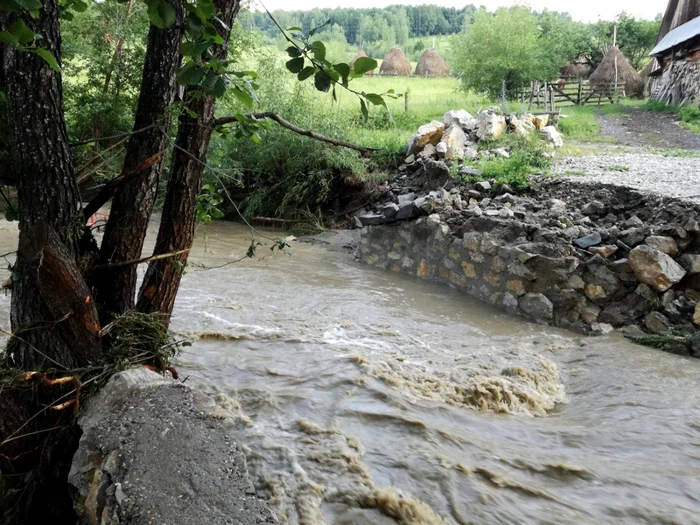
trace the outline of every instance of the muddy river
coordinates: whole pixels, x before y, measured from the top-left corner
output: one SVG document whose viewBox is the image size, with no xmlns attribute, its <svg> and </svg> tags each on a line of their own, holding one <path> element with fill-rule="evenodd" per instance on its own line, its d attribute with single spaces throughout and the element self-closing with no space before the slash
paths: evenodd
<svg viewBox="0 0 700 525">
<path fill-rule="evenodd" d="M 685 524 L 700 523 L 700 362 L 633 345 L 617 336 L 586 338 L 512 317 L 450 289 L 362 266 L 348 255 L 294 242 L 289 257 L 281 254 L 266 261 L 249 260 L 216 269 L 189 268 L 183 282 L 171 328 L 195 342 L 177 360 L 181 375 L 216 398 L 222 412 L 230 414 L 230 430 L 244 450 L 256 489 L 268 498 L 282 522 L 294 524 L 382 525 L 387 524 Z M 200 237 L 190 261 L 213 267 L 242 256 L 250 243 L 249 231 L 238 225 L 216 224 Z M 3 230 L 1 247 L 13 249 L 13 235 Z M 10 298 L 2 297 L 3 314 L 6 318 Z M 270 254 L 269 245 L 258 249 L 258 254 Z"/>
</svg>

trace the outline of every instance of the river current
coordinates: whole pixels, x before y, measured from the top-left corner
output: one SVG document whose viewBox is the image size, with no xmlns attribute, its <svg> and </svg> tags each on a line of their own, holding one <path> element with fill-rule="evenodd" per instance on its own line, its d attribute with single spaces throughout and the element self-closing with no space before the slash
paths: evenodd
<svg viewBox="0 0 700 525">
<path fill-rule="evenodd" d="M 175 363 L 182 377 L 215 398 L 231 432 L 244 451 L 256 490 L 267 498 L 283 523 L 312 525 L 467 524 L 700 524 L 700 362 L 632 344 L 615 335 L 587 338 L 513 317 L 450 289 L 361 265 L 352 256 L 293 241 L 290 256 L 280 254 L 264 261 L 248 260 L 215 269 L 202 269 L 196 265 L 219 266 L 242 256 L 250 243 L 249 230 L 236 224 L 218 223 L 199 235 L 177 301 L 171 329 L 194 342 Z M 0 233 L 3 253 L 15 249 L 16 235 L 6 222 Z M 8 319 L 9 297 L 1 297 L 1 314 Z M 270 255 L 269 245 L 258 248 L 258 255 Z"/>
</svg>

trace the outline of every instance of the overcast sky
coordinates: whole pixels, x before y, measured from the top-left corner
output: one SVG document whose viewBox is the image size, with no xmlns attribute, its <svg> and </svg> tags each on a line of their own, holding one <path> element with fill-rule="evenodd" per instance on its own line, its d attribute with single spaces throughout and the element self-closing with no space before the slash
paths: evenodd
<svg viewBox="0 0 700 525">
<path fill-rule="evenodd" d="M 352 7 L 357 8 L 380 7 L 395 4 L 411 5 L 430 4 L 459 8 L 470 3 L 478 6 L 483 5 L 492 10 L 500 6 L 508 6 L 516 4 L 526 4 L 536 10 L 546 9 L 570 13 L 574 19 L 584 21 L 595 21 L 599 19 L 612 19 L 623 10 L 635 16 L 652 20 L 657 14 L 664 12 L 667 4 L 666 0 L 577 0 L 573 1 L 551 0 L 530 0 L 525 2 L 512 0 L 474 0 L 470 1 L 450 0 L 422 1 L 411 0 L 407 1 L 387 0 L 298 0 L 290 2 L 289 0 L 262 0 L 269 10 L 281 9 L 286 10 L 305 10 L 317 7 L 321 8 Z"/>
</svg>

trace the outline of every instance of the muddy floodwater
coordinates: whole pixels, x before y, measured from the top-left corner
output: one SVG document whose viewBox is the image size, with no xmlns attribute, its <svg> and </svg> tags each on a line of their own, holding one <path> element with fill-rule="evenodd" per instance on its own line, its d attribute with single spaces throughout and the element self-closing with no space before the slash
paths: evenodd
<svg viewBox="0 0 700 525">
<path fill-rule="evenodd" d="M 350 256 L 293 241 L 290 256 L 280 255 L 266 262 L 250 260 L 216 269 L 188 268 L 178 298 L 172 328 L 194 342 L 178 359 L 179 374 L 215 397 L 246 457 L 256 489 L 270 501 L 281 522 L 296 524 L 380 525 L 387 524 L 700 524 L 700 362 L 634 345 L 616 336 L 588 338 L 531 323 L 503 313 L 453 290 L 360 265 Z M 238 225 L 216 224 L 199 237 L 190 261 L 216 267 L 244 254 L 250 242 L 248 230 Z M 0 246 L 11 251 L 16 235 L 6 226 Z M 2 314 L 7 319 L 10 297 L 2 297 Z M 259 247 L 258 254 L 269 254 L 269 247 Z"/>
</svg>

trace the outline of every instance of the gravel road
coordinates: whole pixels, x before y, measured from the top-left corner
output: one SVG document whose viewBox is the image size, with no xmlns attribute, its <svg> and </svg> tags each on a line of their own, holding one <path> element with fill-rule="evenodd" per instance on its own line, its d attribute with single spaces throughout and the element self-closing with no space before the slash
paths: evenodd
<svg viewBox="0 0 700 525">
<path fill-rule="evenodd" d="M 670 196 L 686 198 L 700 202 L 700 156 L 666 156 L 644 152 L 641 149 L 624 153 L 608 153 L 585 156 L 560 158 L 555 162 L 554 173 L 575 181 L 586 182 L 606 183 L 625 186 Z"/>
<path fill-rule="evenodd" d="M 613 184 L 700 202 L 700 135 L 685 130 L 676 123 L 673 115 L 643 111 L 637 108 L 617 116 L 600 114 L 598 118 L 603 135 L 613 139 L 616 145 L 581 145 L 584 156 L 560 157 L 555 163 L 553 173 L 580 182 L 591 182 Z"/>
</svg>

